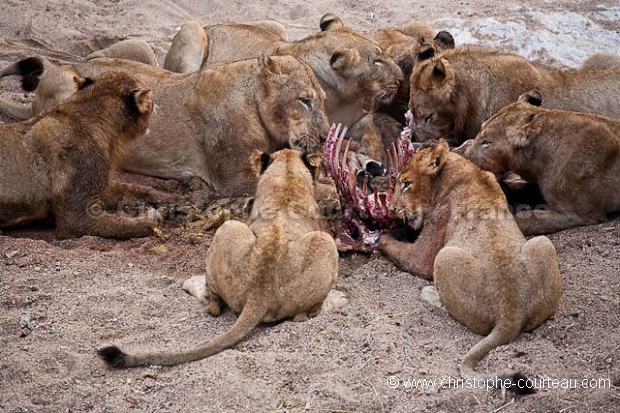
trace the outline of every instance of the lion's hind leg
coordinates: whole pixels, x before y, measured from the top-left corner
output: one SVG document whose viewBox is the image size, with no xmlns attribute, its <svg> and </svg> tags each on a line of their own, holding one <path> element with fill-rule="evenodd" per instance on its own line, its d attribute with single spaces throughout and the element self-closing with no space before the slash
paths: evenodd
<svg viewBox="0 0 620 413">
<path fill-rule="evenodd" d="M 555 247 L 546 236 L 538 236 L 527 241 L 520 251 L 525 263 L 528 273 L 520 287 L 522 297 L 528 297 L 522 304 L 528 317 L 523 329 L 529 331 L 537 327 L 554 314 L 558 306 L 561 295 L 561 280 Z"/>
<path fill-rule="evenodd" d="M 298 320 L 317 315 L 320 311 L 324 302 L 329 296 L 330 290 L 336 281 L 338 270 L 338 252 L 333 238 L 327 233 L 320 231 L 312 231 L 290 243 L 286 260 L 286 270 L 290 275 L 283 286 L 283 294 L 286 298 L 281 301 L 282 313 L 290 314 Z M 343 298 L 338 294 L 340 306 Z M 336 301 L 330 305 L 338 305 Z M 332 298 L 337 296 L 332 294 Z"/>
<path fill-rule="evenodd" d="M 171 71 L 179 73 L 190 73 L 198 71 L 207 57 L 208 47 L 207 35 L 202 25 L 196 21 L 188 21 L 182 25 L 180 29 L 174 37 L 164 62 L 164 68 Z"/>
<path fill-rule="evenodd" d="M 249 256 L 256 242 L 256 237 L 249 227 L 245 223 L 234 220 L 228 220 L 217 230 L 207 254 L 206 263 L 206 270 L 205 293 L 201 300 L 206 307 L 206 311 L 213 316 L 219 316 L 221 299 L 223 299 L 234 312 L 240 313 L 246 300 L 252 275 L 248 271 Z"/>
<path fill-rule="evenodd" d="M 467 251 L 461 248 L 448 246 L 440 250 L 434 262 L 434 284 L 440 300 L 451 316 L 478 334 L 488 334 L 491 329 L 498 311 L 496 300 L 488 292 L 488 280 L 477 258 Z"/>
</svg>

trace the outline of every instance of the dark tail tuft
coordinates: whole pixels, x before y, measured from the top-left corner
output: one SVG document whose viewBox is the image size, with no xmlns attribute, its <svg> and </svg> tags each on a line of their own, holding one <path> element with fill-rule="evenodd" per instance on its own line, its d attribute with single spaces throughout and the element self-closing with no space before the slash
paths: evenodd
<svg viewBox="0 0 620 413">
<path fill-rule="evenodd" d="M 106 363 L 112 367 L 117 368 L 121 368 L 125 367 L 126 361 L 126 354 L 119 349 L 118 347 L 114 346 L 110 346 L 99 349 L 97 353 Z"/>
<path fill-rule="evenodd" d="M 44 66 L 42 60 L 37 57 L 30 57 L 17 62 L 18 69 L 22 77 L 22 88 L 26 91 L 30 92 L 34 91 L 37 87 L 39 83 L 40 77 L 44 70 Z"/>
<path fill-rule="evenodd" d="M 523 373 L 515 373 L 511 378 L 512 385 L 508 389 L 512 391 L 516 394 L 523 395 L 533 394 L 536 393 L 536 389 L 534 387 L 534 382 L 526 377 Z"/>
</svg>

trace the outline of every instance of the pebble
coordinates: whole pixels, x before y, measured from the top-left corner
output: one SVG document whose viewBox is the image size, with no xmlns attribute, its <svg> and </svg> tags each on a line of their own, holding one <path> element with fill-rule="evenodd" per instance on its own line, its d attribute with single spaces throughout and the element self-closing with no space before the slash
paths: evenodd
<svg viewBox="0 0 620 413">
<path fill-rule="evenodd" d="M 30 288 L 30 292 L 31 291 L 35 292 L 39 290 L 40 289 L 36 286 L 31 286 Z"/>
<path fill-rule="evenodd" d="M 577 311 L 572 311 L 571 313 L 570 311 L 570 316 L 574 318 L 577 318 L 579 316 L 579 312 Z"/>
</svg>

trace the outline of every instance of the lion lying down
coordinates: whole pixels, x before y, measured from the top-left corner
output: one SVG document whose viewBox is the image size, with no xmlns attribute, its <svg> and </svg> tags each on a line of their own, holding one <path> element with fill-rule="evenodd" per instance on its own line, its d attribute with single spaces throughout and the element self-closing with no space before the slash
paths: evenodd
<svg viewBox="0 0 620 413">
<path fill-rule="evenodd" d="M 338 254 L 335 243 L 330 235 L 319 230 L 319 210 L 314 200 L 312 175 L 309 169 L 319 166 L 319 155 L 305 155 L 298 151 L 285 149 L 270 155 L 258 153 L 252 160 L 257 172 L 264 171 L 260 179 L 248 225 L 234 220 L 228 221 L 218 229 L 208 252 L 206 262 L 206 290 L 201 299 L 210 315 L 219 316 L 222 299 L 239 317 L 229 331 L 212 341 L 195 349 L 173 353 L 127 354 L 115 347 L 106 347 L 99 350 L 99 355 L 112 367 L 133 367 L 147 364 L 170 365 L 189 362 L 211 356 L 236 344 L 249 334 L 260 322 L 271 322 L 291 318 L 302 321 L 318 313 L 336 280 L 338 269 Z"/>
<path fill-rule="evenodd" d="M 475 366 L 491 349 L 514 340 L 520 332 L 532 330 L 555 313 L 561 294 L 561 281 L 554 245 L 545 237 L 537 237 L 526 241 L 511 215 L 504 196 L 494 176 L 481 170 L 460 155 L 450 152 L 446 141 L 424 143 L 398 174 L 395 192 L 390 206 L 394 213 L 415 229 L 422 229 L 419 236 L 414 243 L 400 242 L 390 235 L 381 236 L 379 250 L 404 270 L 434 281 L 435 287 L 424 287 L 422 297 L 430 303 L 445 308 L 453 317 L 476 333 L 487 336 L 467 352 L 460 368 L 463 379 L 485 379 L 489 385 L 507 387 L 520 393 L 529 393 L 524 378 L 520 373 L 482 374 L 474 372 Z"/>
<path fill-rule="evenodd" d="M 500 178 L 512 170 L 527 181 L 537 184 L 546 203 L 545 208 L 531 211 L 517 211 L 515 218 L 525 235 L 548 233 L 579 226 L 607 221 L 607 213 L 620 211 L 620 120 L 599 115 L 541 108 L 542 95 L 535 90 L 522 95 L 517 103 L 509 104 L 483 124 L 481 131 L 465 152 L 465 156 L 482 168 L 490 171 Z"/>
<path fill-rule="evenodd" d="M 55 235 L 59 238 L 76 237 L 86 234 L 104 237 L 123 238 L 150 236 L 159 222 L 154 218 L 127 218 L 105 211 L 116 207 L 123 198 L 139 198 L 154 202 L 167 194 L 159 194 L 151 188 L 117 182 L 112 179 L 128 144 L 146 133 L 153 106 L 153 93 L 142 81 L 130 75 L 121 73 L 109 73 L 93 80 L 75 77 L 77 91 L 66 101 L 24 122 L 0 126 L 0 228 L 53 218 L 56 225 Z"/>
<path fill-rule="evenodd" d="M 138 76 L 153 92 L 158 107 L 150 121 L 150 140 L 137 140 L 129 146 L 121 166 L 125 170 L 157 177 L 184 180 L 197 176 L 204 180 L 215 192 L 225 196 L 235 196 L 254 193 L 257 179 L 249 163 L 249 155 L 256 149 L 270 153 L 286 147 L 313 148 L 328 134 L 329 126 L 324 107 L 324 93 L 312 70 L 302 61 L 289 55 L 258 58 L 222 64 L 190 74 L 180 74 L 137 62 L 120 59 L 100 59 L 69 65 L 57 66 L 44 59 L 34 58 L 22 60 L 0 71 L 0 77 L 7 75 L 22 75 L 24 86 L 37 91 L 32 103 L 32 113 L 37 113 L 65 99 L 76 91 L 74 77 L 95 77 L 110 71 L 120 71 Z M 6 113 L 4 104 L 0 100 L 0 111 Z"/>
</svg>

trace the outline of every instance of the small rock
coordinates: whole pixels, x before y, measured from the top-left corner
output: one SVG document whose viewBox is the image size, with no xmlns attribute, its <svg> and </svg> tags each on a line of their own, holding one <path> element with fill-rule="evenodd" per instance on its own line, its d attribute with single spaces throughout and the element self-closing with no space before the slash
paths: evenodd
<svg viewBox="0 0 620 413">
<path fill-rule="evenodd" d="M 41 269 L 41 267 L 37 266 L 35 266 L 34 269 L 35 272 L 39 272 Z"/>
<path fill-rule="evenodd" d="M 9 259 L 14 257 L 14 256 L 18 254 L 18 252 L 17 250 L 13 250 L 13 251 L 6 252 L 5 254 L 6 258 L 10 258 Z"/>
<path fill-rule="evenodd" d="M 572 311 L 571 313 L 570 311 L 570 316 L 574 318 L 577 318 L 579 316 L 579 312 L 577 311 Z"/>
<path fill-rule="evenodd" d="M 165 245 L 161 244 L 156 246 L 155 246 L 150 249 L 149 252 L 156 255 L 163 255 L 168 253 L 169 251 L 167 247 Z"/>
<path fill-rule="evenodd" d="M 56 266 L 55 267 L 55 271 L 59 272 L 61 269 L 62 268 L 58 265 Z"/>
<path fill-rule="evenodd" d="M 30 288 L 30 292 L 31 291 L 35 292 L 39 290 L 40 289 L 36 286 L 31 286 Z"/>
<path fill-rule="evenodd" d="M 74 276 L 78 276 L 79 274 L 79 272 L 75 271 L 73 273 Z"/>
</svg>

